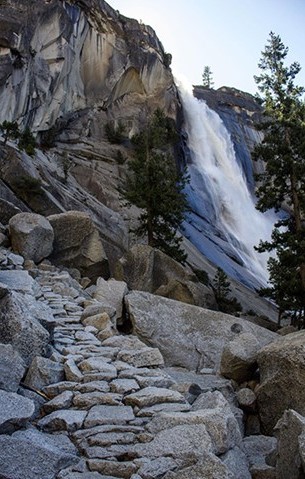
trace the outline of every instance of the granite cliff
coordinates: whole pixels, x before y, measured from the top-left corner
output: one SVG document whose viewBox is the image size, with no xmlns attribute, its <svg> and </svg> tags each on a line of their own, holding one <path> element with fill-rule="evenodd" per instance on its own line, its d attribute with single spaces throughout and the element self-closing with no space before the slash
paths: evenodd
<svg viewBox="0 0 305 479">
<path fill-rule="evenodd" d="M 18 0 L 1 2 L 0 19 L 0 102 L 1 106 L 0 120 L 17 121 L 21 128 L 28 126 L 42 143 L 54 147 L 37 151 L 34 158 L 19 153 L 13 145 L 6 151 L 1 152 L 1 170 L 0 195 L 3 201 L 9 201 L 21 211 L 34 211 L 43 215 L 54 214 L 73 209 L 90 213 L 100 232 L 111 264 L 128 248 L 128 222 L 130 214 L 126 215 L 119 202 L 117 187 L 124 168 L 116 158 L 127 159 L 130 149 L 110 144 L 105 135 L 106 122 L 115 128 L 119 124 L 124 125 L 125 144 L 152 111 L 159 107 L 176 121 L 179 108 L 177 94 L 169 64 L 169 58 L 152 28 L 122 16 L 102 0 L 72 1 L 51 0 L 47 2 Z M 39 183 L 39 192 L 28 191 L 32 177 Z M 26 184 L 24 188 L 17 187 L 16 178 L 25 178 Z M 7 211 L 7 204 L 2 208 Z"/>
<path fill-rule="evenodd" d="M 121 116 L 126 122 L 130 120 L 129 130 L 137 127 L 136 121 L 145 100 L 148 110 L 157 105 L 165 109 L 167 113 L 175 117 L 177 104 L 175 90 L 171 73 L 166 64 L 166 55 L 161 44 L 152 28 L 122 16 L 102 0 L 69 1 L 53 0 L 46 2 L 19 0 L 15 1 L 2 2 L 0 21 L 1 25 L 0 45 L 1 49 L 1 80 L 0 85 L 1 119 L 16 120 L 38 132 L 50 129 L 60 119 L 67 122 L 77 112 L 83 119 L 82 129 L 73 135 L 88 136 L 88 129 L 97 135 L 96 129 L 107 119 L 114 117 L 117 121 Z"/>
</svg>

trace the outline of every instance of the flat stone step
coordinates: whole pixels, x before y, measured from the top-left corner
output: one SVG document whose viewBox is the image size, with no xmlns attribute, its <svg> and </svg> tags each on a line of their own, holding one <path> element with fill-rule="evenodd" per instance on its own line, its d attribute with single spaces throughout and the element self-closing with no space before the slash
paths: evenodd
<svg viewBox="0 0 305 479">
<path fill-rule="evenodd" d="M 95 426 L 106 424 L 124 424 L 129 421 L 131 421 L 135 418 L 134 413 L 132 407 L 128 406 L 116 406 L 100 405 L 98 406 L 93 406 L 90 410 L 86 418 L 84 425 L 85 428 L 91 428 Z"/>
</svg>

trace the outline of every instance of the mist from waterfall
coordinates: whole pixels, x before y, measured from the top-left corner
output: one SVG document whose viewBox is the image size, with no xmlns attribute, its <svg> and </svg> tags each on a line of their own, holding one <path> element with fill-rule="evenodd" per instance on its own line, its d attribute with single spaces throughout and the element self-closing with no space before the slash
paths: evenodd
<svg viewBox="0 0 305 479">
<path fill-rule="evenodd" d="M 210 109 L 204 101 L 195 99 L 190 88 L 178 83 L 178 87 L 183 106 L 188 147 L 191 154 L 191 160 L 188 166 L 191 189 L 188 193 L 190 197 L 195 194 L 191 206 L 195 205 L 196 214 L 202 217 L 209 216 L 209 221 L 218 235 L 222 236 L 231 246 L 235 256 L 246 269 L 251 272 L 260 283 L 266 284 L 268 278 L 267 265 L 268 254 L 262 254 L 255 251 L 254 246 L 259 244 L 260 240 L 269 240 L 276 217 L 272 214 L 263 214 L 255 209 L 255 199 L 249 190 L 241 168 L 238 163 L 230 136 L 222 121 L 216 112 Z"/>
</svg>

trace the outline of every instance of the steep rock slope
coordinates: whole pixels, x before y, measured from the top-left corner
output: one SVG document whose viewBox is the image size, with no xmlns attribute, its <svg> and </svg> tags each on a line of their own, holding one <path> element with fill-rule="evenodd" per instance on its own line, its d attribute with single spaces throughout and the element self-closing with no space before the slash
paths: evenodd
<svg viewBox="0 0 305 479">
<path fill-rule="evenodd" d="M 132 104 L 137 111 L 136 97 L 143 103 L 143 96 L 153 101 L 175 115 L 175 95 L 171 73 L 164 65 L 165 55 L 163 48 L 152 29 L 135 21 L 121 16 L 102 0 L 68 1 L 54 0 L 47 2 L 16 0 L 8 2 L 1 8 L 0 20 L 1 30 L 0 44 L 1 48 L 1 81 L 0 85 L 1 119 L 16 120 L 40 131 L 49 129 L 58 119 L 87 108 L 99 108 L 105 111 L 113 110 L 122 109 L 119 103 L 126 103 L 125 97 L 129 95 L 134 97 Z"/>
<path fill-rule="evenodd" d="M 128 248 L 128 222 L 131 216 L 121 208 L 117 187 L 125 169 L 116 158 L 126 159 L 130 153 L 130 148 L 110 144 L 105 135 L 105 125 L 109 122 L 114 128 L 121 122 L 124 126 L 125 145 L 150 113 L 159 107 L 175 120 L 180 106 L 171 72 L 168 66 L 169 58 L 152 28 L 122 16 L 102 0 L 66 1 L 57 0 L 29 2 L 25 0 L 11 0 L 2 3 L 0 13 L 0 120 L 17 121 L 21 129 L 28 125 L 49 148 L 43 152 L 37 149 L 33 158 L 17 151 L 13 144 L 0 152 L 1 171 L 0 178 L 0 197 L 6 201 L 5 210 L 8 206 L 7 200 L 23 211 L 33 211 L 45 215 L 55 214 L 71 209 L 89 212 L 99 229 L 111 265 Z"/>
</svg>

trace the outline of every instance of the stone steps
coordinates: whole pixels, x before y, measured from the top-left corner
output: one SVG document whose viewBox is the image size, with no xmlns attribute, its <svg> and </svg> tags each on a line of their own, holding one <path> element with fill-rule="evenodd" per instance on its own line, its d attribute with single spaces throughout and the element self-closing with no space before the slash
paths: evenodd
<svg viewBox="0 0 305 479">
<path fill-rule="evenodd" d="M 37 427 L 44 432 L 53 433 L 66 432 L 77 447 L 83 460 L 82 471 L 77 470 L 78 466 L 59 473 L 58 478 L 78 479 L 111 477 L 140 479 L 163 477 L 170 471 L 174 471 L 197 463 L 196 455 L 191 459 L 185 460 L 185 452 L 179 454 L 182 439 L 190 447 L 188 441 L 193 434 L 198 435 L 197 426 L 193 424 L 188 424 L 187 416 L 191 410 L 191 405 L 178 390 L 176 381 L 165 371 L 163 359 L 158 349 L 148 347 L 135 337 L 119 335 L 115 331 L 104 340 L 98 339 L 101 331 L 91 324 L 104 325 L 90 320 L 95 314 L 81 321 L 84 310 L 77 298 L 62 295 L 53 291 L 60 276 L 55 270 L 46 280 L 45 273 L 36 279 L 42 286 L 40 300 L 45 302 L 52 309 L 56 323 L 53 336 L 53 345 L 59 355 L 57 359 L 64 365 L 66 376 L 69 381 L 44 387 L 44 391 L 51 399 L 43 405 L 44 417 L 37 422 Z M 154 434 L 150 433 L 147 428 L 154 417 L 160 413 L 169 414 L 181 414 L 186 417 L 186 424 L 174 426 L 180 428 L 181 440 L 176 437 L 177 447 L 171 448 L 170 442 L 164 456 L 161 449 L 163 442 L 167 440 L 164 431 L 158 448 Z M 202 448 L 209 448 L 211 440 L 203 423 L 199 432 L 205 431 Z M 239 430 L 236 422 L 236 435 Z"/>
<path fill-rule="evenodd" d="M 42 363 L 47 370 L 55 363 L 59 380 L 50 384 L 50 378 L 41 389 L 48 399 L 44 401 L 31 424 L 35 445 L 44 439 L 57 441 L 70 440 L 70 448 L 75 446 L 79 455 L 78 460 L 73 459 L 71 450 L 60 468 L 57 463 L 57 473 L 47 476 L 54 479 L 173 479 L 195 478 L 251 479 L 248 462 L 242 450 L 242 432 L 235 416 L 236 410 L 218 390 L 231 391 L 229 382 L 214 375 L 201 375 L 179 368 L 165 368 L 163 357 L 158 349 L 149 347 L 135 336 L 119 334 L 115 327 L 114 318 L 121 316 L 115 313 L 119 300 L 115 298 L 116 303 L 111 303 L 109 285 L 100 280 L 100 288 L 106 287 L 105 293 L 100 291 L 98 300 L 91 299 L 71 278 L 68 273 L 46 265 L 32 272 L 39 287 L 35 293 L 37 300 L 50 308 L 53 314 L 52 355 Z M 26 479 L 41 479 L 31 468 Z M 196 394 L 189 393 L 191 385 Z"/>
</svg>

